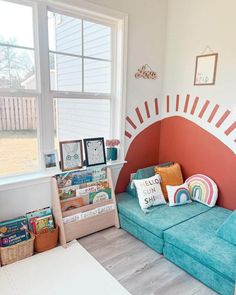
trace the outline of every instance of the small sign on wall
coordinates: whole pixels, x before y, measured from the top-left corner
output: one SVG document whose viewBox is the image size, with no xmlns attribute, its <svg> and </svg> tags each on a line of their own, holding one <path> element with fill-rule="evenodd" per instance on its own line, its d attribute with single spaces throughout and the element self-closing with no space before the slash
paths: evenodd
<svg viewBox="0 0 236 295">
<path fill-rule="evenodd" d="M 157 73 L 151 69 L 151 67 L 147 64 L 144 65 L 138 69 L 136 73 L 135 74 L 135 78 L 138 79 L 142 78 L 145 79 L 153 80 L 157 79 Z"/>
<path fill-rule="evenodd" d="M 213 85 L 215 84 L 217 65 L 218 57 L 218 53 L 212 53 L 214 54 L 209 54 L 197 56 L 196 59 L 195 70 L 194 85 Z"/>
</svg>

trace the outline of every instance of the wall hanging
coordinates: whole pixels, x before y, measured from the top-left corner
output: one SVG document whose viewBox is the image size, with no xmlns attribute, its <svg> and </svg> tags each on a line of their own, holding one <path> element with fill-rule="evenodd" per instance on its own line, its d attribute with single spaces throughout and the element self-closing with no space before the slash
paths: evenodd
<svg viewBox="0 0 236 295">
<path fill-rule="evenodd" d="M 218 57 L 218 53 L 209 53 L 211 54 L 206 54 L 200 55 L 196 57 L 195 69 L 194 84 L 195 86 L 202 85 L 213 85 L 215 84 L 217 65 Z"/>
<path fill-rule="evenodd" d="M 157 73 L 151 69 L 151 67 L 147 64 L 144 65 L 140 68 L 138 70 L 135 74 L 135 78 L 138 79 L 142 78 L 145 79 L 153 79 L 153 80 L 157 79 Z"/>
</svg>

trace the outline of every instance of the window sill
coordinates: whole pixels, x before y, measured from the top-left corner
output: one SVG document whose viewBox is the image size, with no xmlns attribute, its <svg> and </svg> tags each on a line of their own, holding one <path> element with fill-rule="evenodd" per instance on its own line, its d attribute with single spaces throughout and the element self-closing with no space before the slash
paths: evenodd
<svg viewBox="0 0 236 295">
<path fill-rule="evenodd" d="M 4 191 L 17 189 L 23 187 L 31 186 L 43 183 L 49 183 L 50 181 L 51 176 L 52 176 L 56 173 L 55 171 L 51 173 L 37 173 L 25 175 L 21 175 L 13 177 L 11 177 L 0 179 L 0 191 Z"/>
<path fill-rule="evenodd" d="M 4 178 L 0 179 L 0 192 L 3 191 L 18 189 L 18 188 L 32 186 L 39 184 L 46 183 L 50 183 L 51 179 L 51 177 L 58 173 L 63 173 L 60 171 L 55 171 L 54 169 L 54 171 L 30 174 L 26 175 L 21 175 L 13 177 Z M 127 161 L 122 160 L 118 160 L 116 161 L 108 162 L 106 166 L 112 169 L 120 169 Z"/>
</svg>

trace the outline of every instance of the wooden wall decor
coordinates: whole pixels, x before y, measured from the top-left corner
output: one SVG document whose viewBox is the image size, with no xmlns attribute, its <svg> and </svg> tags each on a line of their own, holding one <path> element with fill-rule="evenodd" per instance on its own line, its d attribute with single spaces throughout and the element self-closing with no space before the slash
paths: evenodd
<svg viewBox="0 0 236 295">
<path fill-rule="evenodd" d="M 151 67 L 147 64 L 144 65 L 140 68 L 138 70 L 135 74 L 135 78 L 138 79 L 142 78 L 145 79 L 150 79 L 154 80 L 157 79 L 157 73 L 151 69 Z"/>
</svg>

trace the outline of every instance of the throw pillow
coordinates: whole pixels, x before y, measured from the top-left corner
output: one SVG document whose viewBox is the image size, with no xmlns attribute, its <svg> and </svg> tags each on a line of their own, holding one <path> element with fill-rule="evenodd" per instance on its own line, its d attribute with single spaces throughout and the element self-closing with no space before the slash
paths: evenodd
<svg viewBox="0 0 236 295">
<path fill-rule="evenodd" d="M 236 246 L 236 210 L 234 210 L 217 231 L 217 236 Z"/>
<path fill-rule="evenodd" d="M 167 185 L 166 188 L 168 193 L 169 205 L 170 206 L 174 206 L 186 204 L 192 202 L 191 199 L 189 189 L 187 184 L 185 183 L 179 186 L 171 186 Z"/>
<path fill-rule="evenodd" d="M 138 179 L 142 179 L 150 177 L 155 175 L 154 170 L 155 167 L 158 166 L 162 167 L 169 166 L 173 164 L 172 162 L 165 162 L 167 163 L 162 163 L 154 166 L 150 166 L 145 168 L 139 169 L 137 171 L 133 177 L 132 181 L 129 183 L 126 189 L 126 193 L 127 192 L 134 197 L 138 197 L 137 194 L 137 192 L 135 187 L 133 184 L 133 180 Z"/>
<path fill-rule="evenodd" d="M 215 206 L 218 196 L 218 189 L 216 183 L 211 179 L 207 176 L 202 174 L 197 174 L 188 178 L 186 181 L 189 187 L 190 193 L 192 199 L 199 202 L 211 207 Z"/>
<path fill-rule="evenodd" d="M 166 189 L 166 185 L 170 185 L 175 186 L 183 184 L 183 179 L 180 165 L 178 163 L 174 163 L 174 164 L 168 167 L 160 167 L 156 166 L 154 169 L 155 173 L 160 175 L 161 179 L 161 187 L 166 200 L 167 202 L 168 200 L 168 194 Z"/>
<path fill-rule="evenodd" d="M 149 207 L 166 203 L 165 199 L 162 192 L 160 184 L 160 176 L 158 175 L 154 175 L 154 176 L 140 180 L 133 180 L 134 184 L 136 188 L 140 206 L 145 213 L 145 209 L 149 208 Z"/>
</svg>

